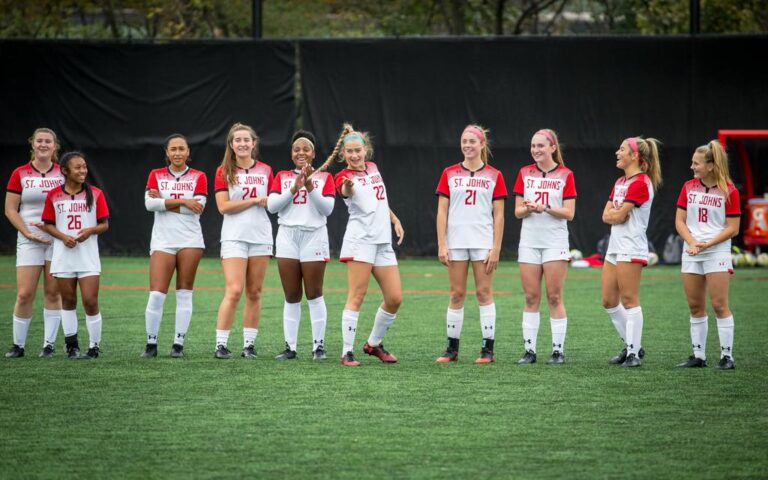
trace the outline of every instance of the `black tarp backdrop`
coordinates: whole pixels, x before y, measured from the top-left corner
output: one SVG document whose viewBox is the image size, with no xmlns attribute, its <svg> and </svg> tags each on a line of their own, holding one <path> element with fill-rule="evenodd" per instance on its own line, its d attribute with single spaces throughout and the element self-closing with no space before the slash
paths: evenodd
<svg viewBox="0 0 768 480">
<path fill-rule="evenodd" d="M 443 167 L 461 160 L 458 142 L 463 125 L 475 121 L 491 128 L 495 166 L 503 171 L 510 192 L 519 168 L 530 162 L 530 134 L 542 126 L 557 129 L 563 142 L 567 166 L 575 171 L 578 194 L 576 219 L 570 225 L 572 245 L 588 253 L 608 230 L 599 217 L 616 176 L 614 152 L 624 137 L 639 134 L 661 138 L 665 184 L 655 200 L 649 233 L 658 247 L 674 228 L 675 201 L 682 183 L 690 177 L 688 167 L 693 147 L 716 137 L 717 128 L 768 128 L 768 68 L 757 53 L 768 51 L 768 37 L 609 37 L 365 40 L 277 42 L 191 43 L 160 45 L 97 43 L 0 42 L 0 55 L 5 73 L 0 78 L 0 179 L 28 157 L 26 139 L 36 126 L 50 126 L 59 133 L 66 148 L 81 148 L 90 154 L 93 179 L 106 190 L 113 216 L 112 227 L 101 239 L 104 252 L 147 254 L 152 216 L 143 209 L 143 190 L 149 170 L 162 164 L 161 141 L 175 130 L 189 136 L 195 167 L 207 171 L 211 185 L 211 202 L 202 219 L 209 254 L 217 254 L 221 220 L 213 204 L 212 176 L 222 156 L 226 131 L 234 120 L 252 124 L 262 137 L 262 157 L 276 171 L 290 167 L 288 144 L 298 116 L 318 135 L 319 161 L 325 158 L 345 120 L 373 133 L 376 160 L 387 182 L 391 206 L 402 219 L 407 233 L 401 253 L 412 255 L 435 255 L 435 186 Z M 339 251 L 346 214 L 340 199 L 328 223 L 332 250 Z M 511 200 L 507 209 L 504 251 L 516 252 L 520 223 L 511 214 Z M 0 249 L 12 252 L 16 236 L 8 222 L 0 222 Z M 300 59 L 302 103 L 295 111 L 296 53 Z M 766 166 L 754 164 L 757 178 L 765 178 Z M 768 148 L 756 147 L 763 158 Z"/>
<path fill-rule="evenodd" d="M 0 54 L 5 73 L 0 78 L 0 138 L 1 178 L 7 179 L 14 168 L 29 158 L 27 138 L 36 127 L 47 126 L 56 131 L 64 148 L 83 150 L 89 157 L 89 170 L 92 181 L 105 191 L 111 212 L 110 230 L 101 237 L 101 247 L 103 252 L 147 254 L 153 215 L 144 209 L 143 196 L 149 170 L 165 165 L 162 143 L 170 133 L 179 132 L 188 137 L 192 154 L 191 165 L 206 172 L 209 180 L 209 205 L 202 217 L 205 242 L 217 254 L 221 221 L 213 197 L 213 175 L 223 156 L 226 134 L 235 121 L 255 127 L 261 139 L 261 152 L 264 159 L 284 158 L 295 123 L 295 49 L 290 42 L 261 42 L 149 45 L 105 43 L 0 42 Z M 3 221 L 0 247 L 6 251 L 15 251 L 15 235 L 8 221 Z"/>
</svg>

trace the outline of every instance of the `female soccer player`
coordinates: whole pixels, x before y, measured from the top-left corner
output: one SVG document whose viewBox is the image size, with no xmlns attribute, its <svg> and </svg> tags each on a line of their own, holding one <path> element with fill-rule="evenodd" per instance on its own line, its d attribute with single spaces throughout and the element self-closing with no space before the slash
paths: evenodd
<svg viewBox="0 0 768 480">
<path fill-rule="evenodd" d="M 343 351 L 341 363 L 347 366 L 357 366 L 361 363 L 354 357 L 354 343 L 360 309 L 366 294 L 371 273 L 380 286 L 384 299 L 377 311 L 371 333 L 362 350 L 367 354 L 378 357 L 384 363 L 396 363 L 396 357 L 385 350 L 382 342 L 387 331 L 393 323 L 402 301 L 402 290 L 397 260 L 392 245 L 392 224 L 398 239 L 398 245 L 402 243 L 404 232 L 401 222 L 389 207 L 386 187 L 376 164 L 372 162 L 373 148 L 368 133 L 355 131 L 350 128 L 350 132 L 343 135 L 341 151 L 347 167 L 335 176 L 335 184 L 350 212 L 339 259 L 347 264 L 348 294 L 342 317 Z"/>
<path fill-rule="evenodd" d="M 609 243 L 602 272 L 602 302 L 626 348 L 609 361 L 613 364 L 620 364 L 624 367 L 639 367 L 645 352 L 642 347 L 643 316 L 639 300 L 639 290 L 642 267 L 648 264 L 648 247 L 646 234 L 654 192 L 662 182 L 657 140 L 650 138 L 630 137 L 623 141 L 616 155 L 617 161 L 616 166 L 624 171 L 624 175 L 617 180 L 602 215 L 603 222 L 612 226 Z"/>
<path fill-rule="evenodd" d="M 241 356 L 247 359 L 257 358 L 255 345 L 260 319 L 262 285 L 273 248 L 272 227 L 266 211 L 268 190 L 273 180 L 273 173 L 270 167 L 258 160 L 258 137 L 250 126 L 236 123 L 229 129 L 224 157 L 215 174 L 215 196 L 218 210 L 224 216 L 221 234 L 221 256 L 226 285 L 224 297 L 219 307 L 217 321 L 215 359 L 231 359 L 231 352 L 226 348 L 237 305 L 245 289 L 246 300 L 243 316 L 243 327 L 244 346 Z"/>
<path fill-rule="evenodd" d="M 458 361 L 460 337 L 464 318 L 464 306 L 469 266 L 471 262 L 476 288 L 482 336 L 481 353 L 474 363 L 481 364 L 495 362 L 494 350 L 496 314 L 492 288 L 493 276 L 499 261 L 504 225 L 504 207 L 507 191 L 502 173 L 488 164 L 490 150 L 487 138 L 487 130 L 477 125 L 467 125 L 463 131 L 460 140 L 463 161 L 444 169 L 437 187 L 438 207 L 436 219 L 439 261 L 448 267 L 450 290 L 450 296 L 446 317 L 448 345 L 445 352 L 437 359 L 438 364 Z"/>
<path fill-rule="evenodd" d="M 9 358 L 24 357 L 27 334 L 32 318 L 32 307 L 35 297 L 40 276 L 43 271 L 44 305 L 43 311 L 44 327 L 43 349 L 38 356 L 48 358 L 53 356 L 56 338 L 61 319 L 61 299 L 56 281 L 48 275 L 53 250 L 51 237 L 40 228 L 41 216 L 47 192 L 63 184 L 63 177 L 56 162 L 60 146 L 56 134 L 48 128 L 37 128 L 29 139 L 31 147 L 31 161 L 14 170 L 8 183 L 5 201 L 5 215 L 17 231 L 17 255 L 16 264 L 17 294 L 13 315 L 13 345 L 5 356 Z"/>
<path fill-rule="evenodd" d="M 197 269 L 204 250 L 204 242 L 199 219 L 207 201 L 207 178 L 204 173 L 188 166 L 190 151 L 186 138 L 180 134 L 173 134 L 166 139 L 164 148 L 167 166 L 150 171 L 145 194 L 145 206 L 148 211 L 155 212 L 150 249 L 150 292 L 145 314 L 147 342 L 142 358 L 157 357 L 158 334 L 163 314 L 164 304 L 172 276 L 176 271 L 176 305 L 175 334 L 170 356 L 174 358 L 183 358 L 183 347 L 193 311 L 193 288 Z"/>
<path fill-rule="evenodd" d="M 80 358 L 93 359 L 99 357 L 102 328 L 102 319 L 98 305 L 99 279 L 101 267 L 97 237 L 108 229 L 109 212 L 103 191 L 86 183 L 88 171 L 85 154 L 76 151 L 64 154 L 60 162 L 61 171 L 65 180 L 65 184 L 52 190 L 47 195 L 42 215 L 45 231 L 54 238 L 51 271 L 51 275 L 56 278 L 62 299 L 62 323 L 68 357 L 72 359 Z M 79 283 L 89 336 L 89 347 L 84 357 L 80 357 L 78 337 L 77 302 L 77 287 Z"/>
<path fill-rule="evenodd" d="M 556 365 L 565 363 L 564 343 L 567 326 L 567 317 L 562 298 L 563 287 L 570 258 L 567 222 L 573 219 L 575 212 L 576 193 L 573 172 L 564 166 L 562 151 L 556 133 L 550 129 L 541 129 L 533 135 L 531 143 L 531 154 L 535 163 L 521 168 L 513 190 L 516 196 L 515 216 L 522 219 L 522 224 L 518 255 L 522 286 L 525 296 L 525 304 L 522 321 L 524 353 L 518 364 L 536 363 L 536 349 L 540 318 L 541 282 L 543 276 L 546 286 L 552 336 L 552 353 L 548 363 Z"/>
<path fill-rule="evenodd" d="M 278 213 L 278 231 L 276 239 L 276 255 L 285 297 L 283 313 L 283 324 L 285 340 L 285 350 L 274 358 L 281 360 L 296 359 L 297 338 L 301 315 L 302 284 L 306 294 L 312 328 L 313 360 L 326 360 L 325 333 L 327 318 L 327 311 L 322 291 L 326 263 L 330 260 L 329 245 L 326 224 L 335 202 L 335 188 L 332 176 L 326 172 L 313 173 L 312 161 L 315 157 L 315 136 L 309 132 L 300 129 L 293 135 L 291 157 L 295 169 L 278 172 L 271 186 L 267 205 L 270 213 Z M 332 155 L 339 154 L 337 149 Z"/>
<path fill-rule="evenodd" d="M 740 212 L 739 193 L 730 179 L 727 156 L 723 147 L 716 139 L 705 145 L 698 147 L 693 154 L 691 168 L 694 178 L 684 184 L 677 202 L 676 229 L 685 242 L 682 260 L 682 271 L 683 283 L 690 311 L 690 331 L 693 353 L 687 361 L 677 366 L 686 368 L 707 366 L 705 352 L 708 327 L 706 304 L 706 290 L 709 290 L 710 300 L 716 316 L 720 343 L 720 360 L 715 368 L 726 369 L 736 368 L 733 358 L 733 342 L 734 320 L 728 302 L 729 277 L 733 270 L 730 252 L 732 239 L 739 232 Z"/>
</svg>

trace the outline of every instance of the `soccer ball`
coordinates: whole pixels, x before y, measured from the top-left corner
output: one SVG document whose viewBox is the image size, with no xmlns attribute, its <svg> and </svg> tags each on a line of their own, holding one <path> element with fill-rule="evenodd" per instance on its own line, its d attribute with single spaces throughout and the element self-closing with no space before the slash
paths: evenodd
<svg viewBox="0 0 768 480">
<path fill-rule="evenodd" d="M 746 261 L 744 257 L 744 254 L 740 253 L 733 253 L 732 256 L 732 262 L 734 267 L 742 267 L 746 265 Z"/>
<path fill-rule="evenodd" d="M 581 251 L 577 249 L 570 249 L 570 254 L 572 258 L 572 260 L 576 261 L 581 260 L 583 259 L 583 255 Z"/>
<path fill-rule="evenodd" d="M 757 264 L 757 259 L 755 255 L 750 252 L 743 253 L 744 257 L 745 263 L 747 266 L 753 267 Z"/>
<path fill-rule="evenodd" d="M 657 265 L 659 262 L 659 255 L 654 252 L 649 252 L 648 259 L 648 263 L 650 266 Z"/>
<path fill-rule="evenodd" d="M 757 256 L 757 265 L 758 265 L 762 267 L 768 267 L 768 253 L 763 252 Z"/>
</svg>

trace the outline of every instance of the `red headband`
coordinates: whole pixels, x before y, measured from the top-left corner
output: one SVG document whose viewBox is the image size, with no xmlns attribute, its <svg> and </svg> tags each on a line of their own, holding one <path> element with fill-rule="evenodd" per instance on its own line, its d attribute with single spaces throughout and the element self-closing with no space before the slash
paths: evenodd
<svg viewBox="0 0 768 480">
<path fill-rule="evenodd" d="M 482 129 L 479 128 L 475 126 L 467 126 L 464 130 L 464 132 L 469 132 L 473 134 L 478 137 L 481 141 L 485 142 L 486 140 L 485 134 Z"/>
<path fill-rule="evenodd" d="M 632 151 L 633 151 L 638 154 L 639 154 L 639 152 L 637 142 L 635 137 L 630 137 L 625 140 L 628 144 Z"/>
<path fill-rule="evenodd" d="M 545 129 L 539 129 L 534 135 L 539 134 L 545 136 L 549 141 L 552 146 L 556 146 L 557 143 L 554 136 L 549 130 Z"/>
</svg>

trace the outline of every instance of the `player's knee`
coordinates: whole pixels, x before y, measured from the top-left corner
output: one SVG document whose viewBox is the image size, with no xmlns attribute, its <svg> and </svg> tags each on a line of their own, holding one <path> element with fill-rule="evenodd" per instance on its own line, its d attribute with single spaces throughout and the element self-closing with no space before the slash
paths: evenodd
<svg viewBox="0 0 768 480">
<path fill-rule="evenodd" d="M 466 291 L 465 289 L 454 289 L 452 288 L 450 292 L 450 301 L 452 305 L 463 305 L 464 301 L 465 301 Z"/>
<path fill-rule="evenodd" d="M 524 293 L 526 307 L 531 308 L 535 308 L 539 307 L 541 298 L 539 293 Z"/>
<path fill-rule="evenodd" d="M 291 303 L 293 304 L 301 302 L 302 298 L 302 294 L 301 289 L 297 291 L 285 292 L 285 300 L 287 303 Z"/>
<path fill-rule="evenodd" d="M 604 309 L 611 309 L 615 308 L 620 305 L 619 304 L 619 299 L 614 297 L 603 297 L 602 300 L 602 305 Z"/>
<path fill-rule="evenodd" d="M 248 289 L 246 293 L 246 299 L 250 302 L 260 302 L 262 296 L 262 292 L 261 288 L 255 288 L 253 289 Z"/>
<path fill-rule="evenodd" d="M 550 308 L 556 308 L 561 306 L 562 304 L 562 293 L 559 292 L 555 293 L 547 294 L 547 301 Z"/>
<path fill-rule="evenodd" d="M 728 317 L 731 313 L 727 301 L 722 301 L 712 300 L 712 306 L 717 318 L 723 318 Z"/>
<path fill-rule="evenodd" d="M 320 297 L 323 295 L 322 288 L 314 287 L 310 288 L 306 288 L 306 292 L 305 293 L 307 300 L 312 300 Z M 300 294 L 299 297 L 300 299 Z"/>
<path fill-rule="evenodd" d="M 493 297 L 492 292 L 489 286 L 486 288 L 481 288 L 477 289 L 476 293 L 476 297 L 480 305 L 485 305 L 493 302 Z"/>
<path fill-rule="evenodd" d="M 227 286 L 224 297 L 225 302 L 235 303 L 239 302 L 240 298 L 242 297 L 243 289 L 241 285 L 230 285 L 232 286 Z"/>
<path fill-rule="evenodd" d="M 396 294 L 392 294 L 385 296 L 384 301 L 385 305 L 389 311 L 397 311 L 402 303 L 402 296 L 401 292 Z"/>
<path fill-rule="evenodd" d="M 36 290 L 23 288 L 19 288 L 17 293 L 17 297 L 16 301 L 19 306 L 27 306 L 32 304 L 34 300 Z"/>
</svg>

